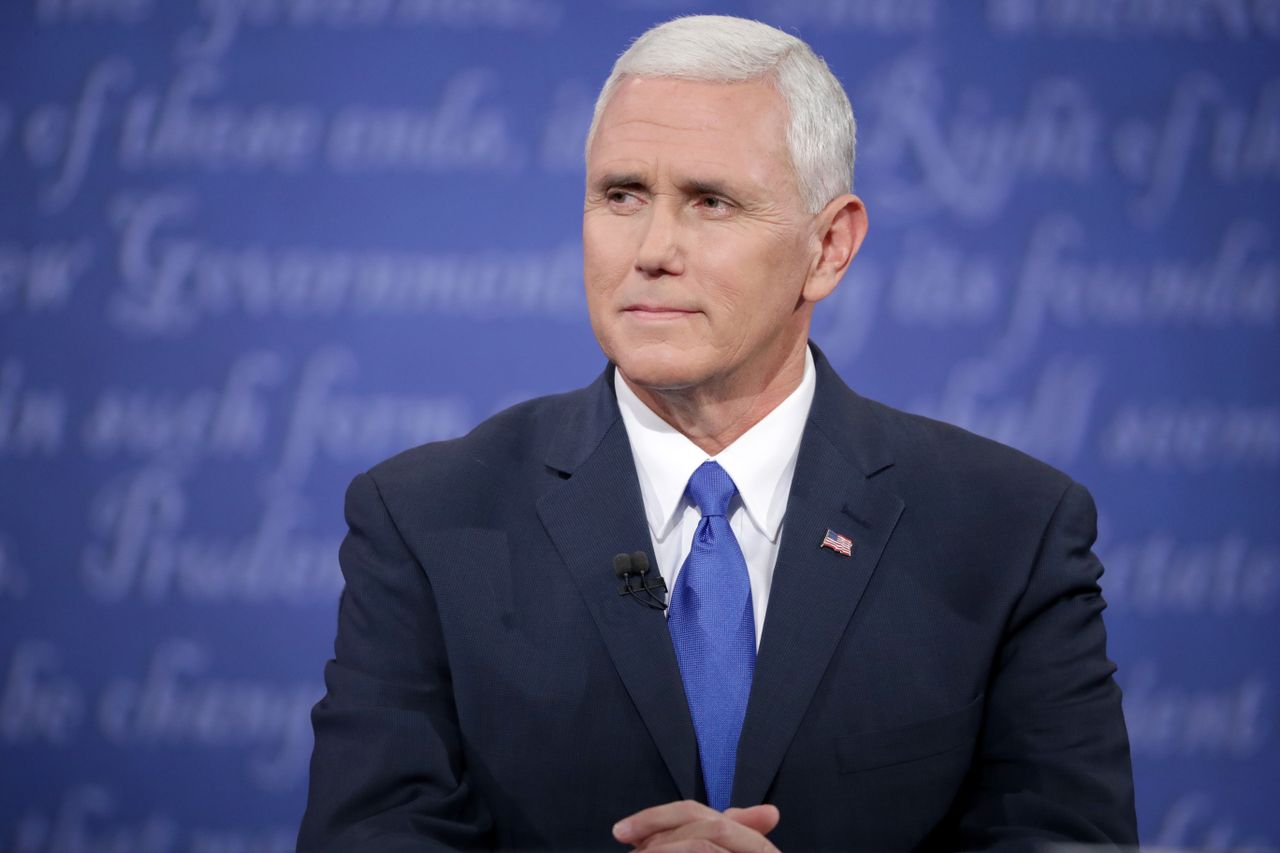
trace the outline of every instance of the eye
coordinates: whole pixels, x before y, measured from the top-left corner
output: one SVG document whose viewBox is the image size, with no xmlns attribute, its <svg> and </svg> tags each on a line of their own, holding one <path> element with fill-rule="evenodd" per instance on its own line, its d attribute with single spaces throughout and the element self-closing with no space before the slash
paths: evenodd
<svg viewBox="0 0 1280 853">
<path fill-rule="evenodd" d="M 621 188 L 615 188 L 606 189 L 604 196 L 606 202 L 615 212 L 635 212 L 643 203 L 642 198 L 634 192 Z"/>
<path fill-rule="evenodd" d="M 732 209 L 733 205 L 722 197 L 710 195 L 700 197 L 699 203 L 702 208 L 712 213 L 719 215 L 723 215 L 728 213 Z"/>
</svg>

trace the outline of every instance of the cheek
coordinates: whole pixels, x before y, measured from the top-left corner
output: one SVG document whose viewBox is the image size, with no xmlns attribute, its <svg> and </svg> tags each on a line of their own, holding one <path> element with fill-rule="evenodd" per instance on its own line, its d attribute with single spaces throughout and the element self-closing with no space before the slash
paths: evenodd
<svg viewBox="0 0 1280 853">
<path fill-rule="evenodd" d="M 592 228 L 584 222 L 583 237 L 583 276 L 588 316 L 592 328 L 607 357 L 615 357 L 613 342 L 617 318 L 615 310 L 615 296 L 625 276 L 626 263 L 620 261 L 620 253 L 613 248 L 600 227 Z"/>
<path fill-rule="evenodd" d="M 588 294 L 607 292 L 619 285 L 630 266 L 625 233 L 615 224 L 590 218 L 584 221 L 583 234 L 584 258 L 584 278 Z"/>
<path fill-rule="evenodd" d="M 715 270 L 708 278 L 706 296 L 725 313 L 735 318 L 733 332 L 746 335 L 749 327 L 774 324 L 791 312 L 799 298 L 804 278 L 797 273 L 804 261 L 796 256 L 793 244 L 764 236 L 755 235 L 754 239 L 738 242 L 731 246 L 722 245 L 706 255 L 708 271 Z"/>
</svg>

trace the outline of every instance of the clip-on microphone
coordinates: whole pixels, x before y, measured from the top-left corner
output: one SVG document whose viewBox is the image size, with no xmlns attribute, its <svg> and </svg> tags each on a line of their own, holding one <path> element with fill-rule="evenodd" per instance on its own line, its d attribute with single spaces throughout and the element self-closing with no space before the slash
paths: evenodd
<svg viewBox="0 0 1280 853">
<path fill-rule="evenodd" d="M 624 582 L 618 595 L 629 595 L 645 606 L 654 609 L 665 610 L 667 606 L 665 599 L 668 589 L 660 575 L 648 581 L 644 576 L 650 571 L 650 565 L 647 556 L 643 551 L 636 551 L 631 554 L 619 553 L 613 558 L 614 574 Z M 639 580 L 639 586 L 632 586 L 632 578 Z"/>
</svg>

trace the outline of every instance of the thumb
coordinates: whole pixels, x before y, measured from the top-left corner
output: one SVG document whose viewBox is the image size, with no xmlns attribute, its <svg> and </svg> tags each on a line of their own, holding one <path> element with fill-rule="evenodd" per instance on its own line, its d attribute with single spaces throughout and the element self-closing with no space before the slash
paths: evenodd
<svg viewBox="0 0 1280 853">
<path fill-rule="evenodd" d="M 772 831 L 780 821 L 780 812 L 776 806 L 769 804 L 762 804 L 747 808 L 729 808 L 724 812 L 725 816 L 762 834 L 766 834 Z"/>
</svg>

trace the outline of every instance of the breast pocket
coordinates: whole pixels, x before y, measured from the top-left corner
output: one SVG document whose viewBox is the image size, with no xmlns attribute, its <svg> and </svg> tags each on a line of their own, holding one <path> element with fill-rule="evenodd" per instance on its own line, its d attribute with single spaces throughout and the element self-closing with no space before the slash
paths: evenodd
<svg viewBox="0 0 1280 853">
<path fill-rule="evenodd" d="M 984 697 L 980 695 L 967 705 L 955 711 L 903 726 L 858 733 L 837 738 L 835 748 L 839 771 L 849 773 L 894 765 L 922 759 L 972 746 L 976 739 L 981 721 Z"/>
</svg>

